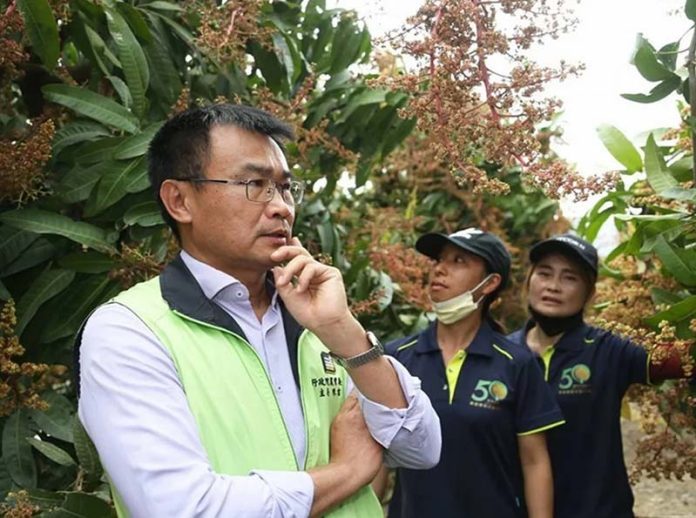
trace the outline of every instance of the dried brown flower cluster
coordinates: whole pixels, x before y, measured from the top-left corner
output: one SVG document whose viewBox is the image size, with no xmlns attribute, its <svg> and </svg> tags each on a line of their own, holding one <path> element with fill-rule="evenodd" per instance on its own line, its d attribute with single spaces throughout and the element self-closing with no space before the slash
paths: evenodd
<svg viewBox="0 0 696 518">
<path fill-rule="evenodd" d="M 285 102 L 267 88 L 260 87 L 255 90 L 254 95 L 258 107 L 267 111 L 293 127 L 296 138 L 293 143 L 296 150 L 291 154 L 294 161 L 302 170 L 307 170 L 314 161 L 309 154 L 314 150 L 319 150 L 323 153 L 337 156 L 350 168 L 357 163 L 358 156 L 341 144 L 341 142 L 326 131 L 329 122 L 327 118 L 312 128 L 305 128 L 304 124 L 307 113 L 307 106 L 311 101 L 316 85 L 316 79 L 313 75 L 309 75 L 290 101 Z"/>
<path fill-rule="evenodd" d="M 49 366 L 45 364 L 36 364 L 29 362 L 17 363 L 16 358 L 22 356 L 25 351 L 14 331 L 17 324 L 14 301 L 10 299 L 4 305 L 0 311 L 0 417 L 9 415 L 19 408 L 25 407 L 43 410 L 47 409 L 47 403 L 40 398 L 39 393 L 47 387 L 43 377 L 49 370 Z"/>
<path fill-rule="evenodd" d="M 161 263 L 141 242 L 132 246 L 125 243 L 122 244 L 120 253 L 117 257 L 119 264 L 109 272 L 109 277 L 116 280 L 126 289 L 138 283 L 152 278 L 158 275 L 167 263 L 174 257 L 178 250 L 178 245 L 174 237 L 170 234 L 168 242 L 168 247 L 167 256 Z"/>
<path fill-rule="evenodd" d="M 0 18 L 0 79 L 4 82 L 17 77 L 20 73 L 18 67 L 19 64 L 29 59 L 28 55 L 24 50 L 17 36 L 22 34 L 24 29 L 24 22 L 16 6 L 16 2 L 10 2 L 6 10 Z"/>
<path fill-rule="evenodd" d="M 637 207 L 644 207 L 653 209 L 664 209 L 679 212 L 692 213 L 696 213 L 696 204 L 692 202 L 668 199 L 657 194 L 647 181 L 643 180 L 637 182 L 631 186 L 631 194 L 630 205 Z M 694 181 L 687 181 L 680 184 L 683 189 L 690 189 L 694 187 Z"/>
<path fill-rule="evenodd" d="M 246 48 L 248 40 L 254 40 L 264 45 L 269 45 L 273 32 L 271 27 L 262 27 L 259 22 L 263 0 L 238 0 L 226 2 L 221 5 L 207 0 L 194 0 L 186 2 L 188 10 L 197 13 L 200 17 L 199 33 L 196 39 L 197 45 L 220 64 L 231 62 L 235 63 L 243 70 L 246 65 Z"/>
<path fill-rule="evenodd" d="M 24 139 L 4 138 L 0 139 L 0 189 L 0 201 L 7 200 L 20 204 L 28 200 L 34 199 L 47 192 L 43 184 L 45 176 L 44 166 L 51 156 L 51 146 L 55 130 L 54 122 L 49 119 L 32 127 L 29 134 Z"/>
<path fill-rule="evenodd" d="M 379 289 L 372 292 L 367 299 L 359 301 L 350 301 L 350 309 L 353 314 L 361 316 L 379 313 L 379 301 L 383 294 L 383 290 Z"/>
<path fill-rule="evenodd" d="M 620 178 L 619 173 L 612 171 L 589 177 L 584 177 L 579 174 L 563 160 L 558 159 L 553 161 L 543 161 L 532 164 L 524 170 L 523 179 L 526 185 L 537 188 L 552 198 L 558 198 L 570 195 L 574 201 L 586 201 L 590 195 L 604 193 L 614 189 Z"/>
<path fill-rule="evenodd" d="M 36 515 L 40 511 L 40 507 L 33 504 L 29 494 L 26 490 L 21 490 L 8 493 L 6 500 L 7 503 L 0 503 L 0 514 L 5 518 L 30 518 Z"/>
<path fill-rule="evenodd" d="M 499 179 L 490 177 L 478 165 L 484 160 L 505 167 L 519 166 L 529 175 L 542 177 L 533 183 L 554 199 L 567 193 L 581 198 L 606 187 L 606 181 L 584 181 L 562 161 L 544 160 L 544 149 L 536 135 L 535 126 L 550 119 L 560 106 L 557 100 L 542 96 L 543 90 L 548 83 L 578 72 L 582 68 L 561 62 L 557 68 L 540 67 L 530 61 L 527 52 L 531 45 L 554 38 L 574 25 L 575 21 L 566 15 L 561 2 L 541 0 L 429 0 L 408 22 L 409 26 L 402 32 L 389 36 L 384 42 L 392 45 L 398 53 L 415 62 L 415 71 L 399 75 L 389 73 L 382 75 L 379 82 L 391 88 L 402 89 L 411 94 L 411 102 L 400 112 L 403 117 L 417 117 L 419 131 L 428 136 L 437 163 L 444 163 L 460 185 L 468 185 L 477 193 L 505 194 L 510 187 Z M 502 70 L 506 63 L 513 63 L 508 70 Z"/>
<path fill-rule="evenodd" d="M 394 294 L 405 302 L 425 311 L 431 308 L 426 288 L 428 275 L 431 266 L 431 260 L 416 251 L 414 247 L 404 243 L 403 236 L 412 236 L 421 220 L 416 217 L 405 217 L 401 211 L 392 207 L 380 208 L 370 207 L 362 225 L 349 225 L 355 231 L 346 239 L 346 248 L 349 252 L 361 243 L 368 243 L 368 255 L 372 267 L 386 273 L 398 287 Z M 354 217 L 348 210 L 337 215 L 337 221 Z M 373 300 L 379 299 L 379 295 L 374 295 Z"/>
<path fill-rule="evenodd" d="M 656 480 L 674 478 L 681 480 L 687 475 L 696 479 L 696 441 L 691 434 L 677 434 L 674 429 L 683 430 L 694 427 L 693 410 L 696 406 L 696 402 L 684 396 L 688 391 L 687 382 L 683 380 L 662 388 L 659 392 L 642 389 L 640 402 L 641 424 L 647 435 L 637 443 L 636 457 L 631 467 L 629 475 L 632 482 L 637 482 L 643 475 Z M 691 409 L 691 415 L 678 409 L 684 407 L 685 400 Z"/>
</svg>

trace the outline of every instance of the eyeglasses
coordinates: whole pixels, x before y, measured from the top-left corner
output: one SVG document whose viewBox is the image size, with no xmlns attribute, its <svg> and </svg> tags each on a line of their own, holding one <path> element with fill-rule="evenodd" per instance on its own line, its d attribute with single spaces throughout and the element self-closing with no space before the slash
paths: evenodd
<svg viewBox="0 0 696 518">
<path fill-rule="evenodd" d="M 249 201 L 257 203 L 269 203 L 273 198 L 276 191 L 280 192 L 281 197 L 288 205 L 296 205 L 301 203 L 304 195 L 305 187 L 303 183 L 298 181 L 291 181 L 284 183 L 278 183 L 270 179 L 231 180 L 215 179 L 205 179 L 192 178 L 188 179 L 179 179 L 182 181 L 188 181 L 194 183 L 216 183 L 232 185 L 244 185 L 246 197 Z"/>
</svg>

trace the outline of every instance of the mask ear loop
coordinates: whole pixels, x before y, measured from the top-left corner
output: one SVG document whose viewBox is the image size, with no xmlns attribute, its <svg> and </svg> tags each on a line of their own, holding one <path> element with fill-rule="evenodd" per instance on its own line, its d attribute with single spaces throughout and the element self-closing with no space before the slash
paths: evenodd
<svg viewBox="0 0 696 518">
<path fill-rule="evenodd" d="M 477 290 L 483 286 L 485 286 L 492 277 L 495 274 L 491 273 L 490 273 L 476 286 L 471 290 L 469 291 L 473 294 L 472 295 L 477 292 Z M 476 303 L 477 308 L 487 295 L 488 294 L 482 294 Z"/>
</svg>

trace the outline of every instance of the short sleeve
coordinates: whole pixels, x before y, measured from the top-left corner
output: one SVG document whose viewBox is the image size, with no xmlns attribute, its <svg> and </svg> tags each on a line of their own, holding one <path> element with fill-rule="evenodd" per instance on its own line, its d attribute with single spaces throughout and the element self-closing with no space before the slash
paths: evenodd
<svg viewBox="0 0 696 518">
<path fill-rule="evenodd" d="M 515 422 L 518 435 L 528 435 L 541 432 L 561 425 L 565 422 L 559 407 L 551 390 L 545 381 L 541 370 L 536 360 L 532 355 L 523 359 L 520 363 L 518 368 L 516 389 L 517 395 L 516 399 Z"/>
</svg>

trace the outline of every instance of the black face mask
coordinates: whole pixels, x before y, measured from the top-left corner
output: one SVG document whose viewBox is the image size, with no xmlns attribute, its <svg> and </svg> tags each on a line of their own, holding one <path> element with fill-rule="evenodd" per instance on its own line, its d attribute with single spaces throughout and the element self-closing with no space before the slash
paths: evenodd
<svg viewBox="0 0 696 518">
<path fill-rule="evenodd" d="M 584 323 L 582 311 L 570 316 L 564 317 L 551 317 L 543 315 L 533 309 L 531 305 L 528 305 L 528 309 L 534 323 L 538 325 L 547 336 L 554 336 L 572 330 Z"/>
</svg>

